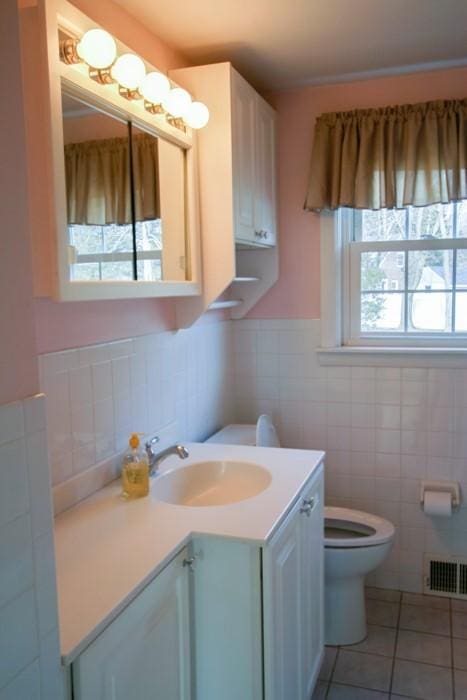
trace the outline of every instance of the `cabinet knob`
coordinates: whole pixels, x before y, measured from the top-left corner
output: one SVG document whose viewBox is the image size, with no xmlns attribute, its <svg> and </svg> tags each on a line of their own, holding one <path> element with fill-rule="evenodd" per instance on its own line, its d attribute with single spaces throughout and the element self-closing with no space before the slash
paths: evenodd
<svg viewBox="0 0 467 700">
<path fill-rule="evenodd" d="M 260 238 L 262 237 L 262 231 L 255 230 L 255 237 Z"/>
<path fill-rule="evenodd" d="M 302 504 L 300 508 L 300 513 L 304 514 L 308 517 L 311 517 L 310 516 L 315 504 L 315 499 L 313 498 L 306 498 L 308 499 L 303 499 Z"/>
<path fill-rule="evenodd" d="M 191 572 L 195 572 L 195 568 L 196 556 L 192 556 L 183 560 L 183 565 L 184 567 L 188 567 Z"/>
</svg>

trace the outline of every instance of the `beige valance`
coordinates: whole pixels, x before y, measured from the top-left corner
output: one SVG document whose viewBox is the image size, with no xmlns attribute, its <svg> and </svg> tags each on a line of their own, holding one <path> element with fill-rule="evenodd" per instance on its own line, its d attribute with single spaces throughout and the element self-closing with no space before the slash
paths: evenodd
<svg viewBox="0 0 467 700">
<path fill-rule="evenodd" d="M 115 224 L 132 224 L 131 188 L 129 143 L 127 138 L 112 138 L 69 144 L 65 145 L 65 163 L 68 224 L 96 225 Z M 133 172 L 135 217 L 136 221 L 160 219 L 160 208 L 158 178 L 158 160 L 157 139 L 147 134 L 133 135 Z"/>
<path fill-rule="evenodd" d="M 459 100 L 442 100 L 409 105 L 323 114 L 316 121 L 308 192 L 305 203 L 305 209 L 316 211 L 346 207 L 372 209 L 403 207 L 409 205 L 419 206 L 467 199 L 467 99 Z"/>
</svg>

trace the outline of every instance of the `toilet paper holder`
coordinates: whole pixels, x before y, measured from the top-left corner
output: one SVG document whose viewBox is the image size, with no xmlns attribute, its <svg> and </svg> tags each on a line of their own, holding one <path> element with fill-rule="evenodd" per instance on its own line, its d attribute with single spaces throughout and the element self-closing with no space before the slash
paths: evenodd
<svg viewBox="0 0 467 700">
<path fill-rule="evenodd" d="M 461 498 L 460 491 L 460 487 L 458 483 L 453 481 L 422 480 L 420 487 L 420 502 L 423 509 L 425 496 L 425 492 L 444 492 L 451 493 L 452 508 L 454 509 L 459 507 Z"/>
</svg>

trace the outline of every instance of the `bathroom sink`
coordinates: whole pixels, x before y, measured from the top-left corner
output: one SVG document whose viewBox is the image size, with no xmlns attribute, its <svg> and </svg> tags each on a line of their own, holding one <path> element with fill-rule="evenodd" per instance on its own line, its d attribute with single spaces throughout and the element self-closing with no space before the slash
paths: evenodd
<svg viewBox="0 0 467 700">
<path fill-rule="evenodd" d="M 155 479 L 152 488 L 155 499 L 176 505 L 199 507 L 226 505 L 250 498 L 260 493 L 267 488 L 271 481 L 271 476 L 268 470 L 258 464 L 237 461 L 223 460 L 221 461 L 208 461 L 192 463 L 186 467 L 180 467 L 165 473 Z"/>
</svg>

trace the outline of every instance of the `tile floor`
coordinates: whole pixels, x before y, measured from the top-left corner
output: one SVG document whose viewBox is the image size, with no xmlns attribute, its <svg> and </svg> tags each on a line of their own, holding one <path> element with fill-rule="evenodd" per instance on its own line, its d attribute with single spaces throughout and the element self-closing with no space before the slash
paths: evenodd
<svg viewBox="0 0 467 700">
<path fill-rule="evenodd" d="M 319 681 L 312 700 L 405 700 L 467 700 L 467 602 L 437 597 L 372 588 L 367 588 L 367 607 L 368 637 L 359 644 L 343 647 L 327 647 Z"/>
</svg>

